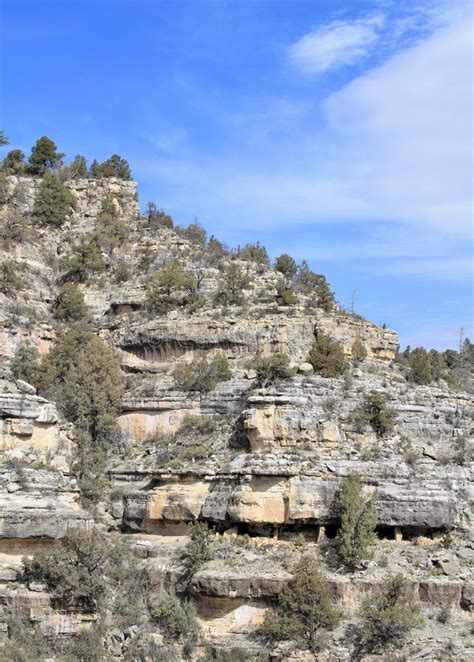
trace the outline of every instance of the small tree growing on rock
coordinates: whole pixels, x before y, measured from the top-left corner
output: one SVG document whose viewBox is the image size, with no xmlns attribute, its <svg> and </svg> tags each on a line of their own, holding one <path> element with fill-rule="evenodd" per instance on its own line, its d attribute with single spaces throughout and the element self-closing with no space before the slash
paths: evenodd
<svg viewBox="0 0 474 662">
<path fill-rule="evenodd" d="M 88 317 L 87 308 L 84 301 L 84 296 L 77 286 L 72 283 L 65 283 L 61 287 L 53 308 L 56 319 L 68 323 L 79 321 Z"/>
<path fill-rule="evenodd" d="M 375 652 L 392 644 L 400 645 L 412 629 L 419 627 L 422 623 L 419 606 L 415 602 L 412 590 L 406 578 L 400 573 L 386 579 L 380 587 L 374 589 L 363 603 L 361 610 L 362 623 L 361 636 L 363 646 L 371 652 Z"/>
<path fill-rule="evenodd" d="M 229 367 L 227 358 L 221 354 L 217 354 L 209 360 L 204 356 L 190 363 L 180 365 L 173 371 L 173 377 L 178 387 L 181 389 L 189 391 L 197 391 L 202 393 L 211 391 L 216 387 L 217 383 L 231 379 L 232 375 Z"/>
<path fill-rule="evenodd" d="M 342 346 L 338 341 L 333 341 L 330 337 L 318 334 L 310 350 L 308 360 L 312 364 L 315 371 L 325 377 L 336 377 L 342 374 L 345 368 L 346 362 L 344 352 Z"/>
<path fill-rule="evenodd" d="M 26 170 L 28 174 L 35 175 L 43 175 L 50 170 L 54 169 L 61 163 L 61 159 L 64 157 L 64 153 L 58 153 L 56 144 L 51 139 L 46 136 L 43 136 L 37 140 L 31 151 Z"/>
<path fill-rule="evenodd" d="M 10 368 L 14 379 L 19 379 L 32 384 L 35 380 L 36 371 L 38 366 L 38 352 L 36 348 L 29 344 L 23 343 L 18 347 L 10 364 Z"/>
<path fill-rule="evenodd" d="M 72 215 L 76 202 L 74 195 L 63 184 L 58 176 L 50 173 L 46 173 L 37 191 L 34 202 L 33 213 L 38 222 L 43 225 L 59 227 Z"/>
<path fill-rule="evenodd" d="M 249 367 L 254 369 L 257 374 L 257 386 L 261 388 L 265 388 L 270 385 L 294 375 L 294 370 L 290 368 L 290 360 L 287 354 L 281 353 L 278 353 L 267 356 L 263 356 L 256 358 L 254 362 L 249 364 Z"/>
<path fill-rule="evenodd" d="M 388 406 L 387 398 L 383 393 L 375 391 L 370 391 L 364 398 L 362 405 L 356 411 L 356 419 L 361 422 L 370 424 L 377 436 L 382 437 L 390 431 L 394 427 L 396 416 L 396 412 Z"/>
<path fill-rule="evenodd" d="M 375 515 L 373 507 L 373 499 L 363 497 L 361 477 L 357 474 L 353 473 L 343 478 L 338 498 L 338 507 L 341 523 L 339 533 L 339 551 L 344 564 L 351 569 L 357 567 L 363 559 L 369 558 L 371 554 L 370 547 L 377 541 L 374 533 L 375 525 Z"/>
<path fill-rule="evenodd" d="M 329 586 L 322 574 L 316 559 L 307 555 L 302 557 L 295 567 L 293 577 L 289 585 L 278 595 L 278 603 L 275 609 L 268 613 L 265 621 L 260 630 L 261 635 L 270 640 L 293 640 L 301 647 L 307 647 L 313 652 L 317 652 L 321 645 L 321 634 L 336 627 L 340 618 L 340 614 L 333 604 Z"/>
<path fill-rule="evenodd" d="M 14 261 L 6 260 L 0 263 L 0 292 L 8 296 L 12 295 L 24 286 L 24 282 L 17 272 Z"/>
<path fill-rule="evenodd" d="M 222 278 L 216 297 L 216 302 L 219 303 L 221 302 L 227 304 L 241 304 L 243 297 L 243 290 L 249 286 L 251 281 L 249 276 L 242 269 L 238 264 L 230 263 L 224 270 Z"/>
<path fill-rule="evenodd" d="M 276 258 L 274 267 L 276 271 L 282 274 L 287 281 L 291 281 L 295 278 L 298 269 L 297 264 L 293 257 L 288 254 L 282 254 Z"/>
<path fill-rule="evenodd" d="M 7 153 L 1 164 L 2 170 L 5 174 L 10 175 L 22 175 L 25 171 L 25 164 L 24 160 L 25 156 L 23 152 L 19 149 L 14 149 Z"/>
</svg>

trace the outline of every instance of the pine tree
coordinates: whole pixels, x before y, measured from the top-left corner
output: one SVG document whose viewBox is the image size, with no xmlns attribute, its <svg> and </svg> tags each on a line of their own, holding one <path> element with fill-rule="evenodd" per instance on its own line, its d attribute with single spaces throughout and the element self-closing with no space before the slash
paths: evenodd
<svg viewBox="0 0 474 662">
<path fill-rule="evenodd" d="M 37 175 L 44 175 L 48 170 L 52 170 L 60 164 L 61 160 L 64 156 L 64 153 L 57 152 L 57 146 L 51 139 L 46 136 L 41 136 L 37 141 L 33 147 L 28 161 L 27 170 L 28 174 Z"/>
<path fill-rule="evenodd" d="M 347 567 L 354 568 L 358 566 L 362 560 L 370 557 L 370 547 L 375 543 L 376 537 L 374 533 L 375 525 L 375 516 L 373 508 L 373 500 L 364 498 L 362 490 L 362 484 L 360 476 L 355 472 L 343 478 L 338 499 L 338 504 L 340 517 L 339 548 L 342 560 Z"/>
<path fill-rule="evenodd" d="M 310 350 L 308 358 L 315 371 L 325 377 L 336 377 L 342 374 L 345 368 L 346 363 L 345 356 L 342 346 L 338 341 L 333 341 L 327 336 L 318 334 Z"/>
<path fill-rule="evenodd" d="M 46 173 L 41 182 L 36 193 L 34 204 L 33 213 L 38 222 L 43 225 L 47 225 L 59 227 L 72 215 L 76 200 L 74 196 L 69 189 L 64 186 L 58 176 L 51 173 Z"/>
<path fill-rule="evenodd" d="M 2 169 L 6 174 L 11 175 L 20 175 L 24 173 L 25 169 L 24 157 L 24 153 L 19 149 L 14 149 L 7 153 L 5 157 L 2 162 Z"/>
<path fill-rule="evenodd" d="M 260 631 L 263 636 L 271 640 L 281 640 L 292 639 L 299 647 L 308 647 L 312 652 L 316 652 L 320 647 L 320 634 L 325 631 L 334 629 L 337 625 L 340 618 L 339 612 L 333 605 L 329 585 L 320 571 L 318 562 L 312 557 L 307 555 L 302 557 L 295 567 L 292 580 L 278 596 L 278 603 L 277 608 L 269 612 Z"/>
<path fill-rule="evenodd" d="M 75 155 L 74 159 L 69 167 L 69 174 L 72 179 L 80 179 L 87 178 L 88 174 L 87 161 L 85 157 L 81 155 Z"/>
</svg>

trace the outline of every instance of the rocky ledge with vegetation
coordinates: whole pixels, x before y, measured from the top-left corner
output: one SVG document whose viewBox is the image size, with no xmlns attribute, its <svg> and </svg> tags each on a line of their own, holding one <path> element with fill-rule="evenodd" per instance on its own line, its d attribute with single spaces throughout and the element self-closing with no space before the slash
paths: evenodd
<svg viewBox="0 0 474 662">
<path fill-rule="evenodd" d="M 255 242 L 232 250 L 207 233 L 197 220 L 183 229 L 152 201 L 141 214 L 128 162 L 118 155 L 89 167 L 81 155 L 68 164 L 48 137 L 39 138 L 26 162 L 21 150 L 11 149 L 0 166 L 0 660 L 256 660 L 470 660 L 474 654 L 472 620 L 474 606 L 472 517 L 473 345 L 467 340 L 446 353 L 416 348 L 399 353 L 397 334 L 340 307 L 325 277 L 285 253 L 271 262 L 264 246 Z"/>
</svg>

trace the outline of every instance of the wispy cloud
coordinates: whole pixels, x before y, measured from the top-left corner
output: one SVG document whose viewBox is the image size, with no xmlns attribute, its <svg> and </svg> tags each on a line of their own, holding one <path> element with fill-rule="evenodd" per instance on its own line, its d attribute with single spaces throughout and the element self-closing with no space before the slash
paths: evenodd
<svg viewBox="0 0 474 662">
<path fill-rule="evenodd" d="M 370 52 L 379 38 L 379 31 L 384 21 L 384 16 L 381 14 L 367 18 L 351 21 L 344 21 L 338 20 L 322 26 L 304 35 L 289 48 L 289 57 L 292 63 L 305 73 L 316 74 L 357 62 Z"/>
<path fill-rule="evenodd" d="M 448 280 L 466 278 L 471 268 L 467 247 L 472 240 L 472 109 L 471 20 L 468 13 L 450 12 L 430 18 L 433 31 L 369 69 L 324 99 L 318 98 L 318 86 L 305 88 L 305 97 L 255 99 L 255 113 L 241 108 L 227 118 L 228 136 L 216 148 L 203 150 L 189 143 L 183 151 L 167 159 L 159 152 L 150 161 L 141 160 L 142 175 L 162 183 L 165 196 L 160 202 L 179 217 L 192 211 L 216 232 L 223 222 L 243 233 L 293 228 L 302 236 L 301 228 L 324 224 L 347 223 L 374 229 L 364 242 L 355 240 L 350 257 L 399 259 L 408 274 Z M 337 259 L 338 246 L 319 246 L 319 251 Z M 300 249 L 312 253 L 306 241 Z M 427 25 L 424 13 L 418 24 Z M 220 122 L 225 114 L 219 107 Z M 391 269 L 379 263 L 376 268 Z"/>
</svg>

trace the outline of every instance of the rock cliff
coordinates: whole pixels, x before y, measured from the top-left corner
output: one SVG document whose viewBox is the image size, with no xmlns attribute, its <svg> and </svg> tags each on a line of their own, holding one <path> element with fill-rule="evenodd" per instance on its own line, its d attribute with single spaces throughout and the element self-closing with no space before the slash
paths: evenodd
<svg viewBox="0 0 474 662">
<path fill-rule="evenodd" d="M 148 222 L 139 212 L 135 183 L 113 179 L 66 181 L 77 202 L 72 215 L 59 229 L 37 226 L 33 208 L 39 180 L 25 177 L 8 177 L 8 196 L 0 212 L 0 221 L 7 230 L 13 213 L 22 217 L 24 232 L 0 245 L 0 262 L 13 262 L 21 282 L 14 290 L 4 287 L 0 295 L 0 584 L 1 621 L 16 606 L 45 633 L 67 636 L 90 626 L 91 615 L 57 609 L 43 586 L 25 586 L 18 573 L 22 557 L 51 548 L 70 531 L 98 526 L 102 536 L 123 539 L 150 575 L 168 591 L 176 590 L 183 576 L 179 553 L 188 541 L 190 521 L 206 521 L 213 531 L 215 552 L 192 576 L 188 589 L 214 659 L 233 646 L 248 657 L 265 652 L 265 659 L 309 659 L 263 646 L 253 634 L 276 598 L 291 579 L 291 564 L 305 549 L 319 556 L 334 597 L 344 612 L 343 624 L 333 634 L 325 659 L 356 660 L 346 629 L 357 622 L 357 609 L 363 597 L 386 576 L 401 571 L 408 577 L 426 619 L 396 659 L 469 659 L 474 652 L 467 633 L 473 608 L 472 447 L 474 395 L 442 381 L 430 386 L 409 382 L 397 359 L 398 335 L 338 308 L 321 309 L 308 291 L 297 292 L 291 305 L 283 305 L 278 293 L 281 275 L 267 265 L 224 252 L 217 259 L 183 232 Z M 101 270 L 75 282 L 83 295 L 94 332 L 115 351 L 125 377 L 125 393 L 114 447 L 108 453 L 102 497 L 94 505 L 82 499 L 76 468 L 77 432 L 47 395 L 13 373 L 19 349 L 27 345 L 46 355 L 63 327 L 55 312 L 59 293 L 81 237 L 93 232 L 103 199 L 113 199 L 119 216 L 128 226 L 127 240 L 101 253 Z M 355 472 L 362 477 L 365 495 L 374 497 L 377 541 L 373 559 L 349 573 L 334 561 L 340 516 L 336 498 L 343 478 Z M 176 378 L 177 368 L 224 355 L 231 375 L 210 389 L 184 388 Z M 347 361 L 342 375 L 324 378 L 307 359 L 315 338 L 322 336 L 339 342 Z M 193 279 L 192 298 L 183 286 L 163 295 L 163 308 L 150 306 L 150 291 L 157 273 L 169 260 L 177 260 Z M 110 656 L 127 659 L 127 650 L 142 628 L 164 650 L 159 627 L 136 621 L 120 631 L 120 624 L 108 622 L 104 636 Z M 257 381 L 256 360 L 277 354 L 289 356 L 289 376 L 261 386 Z M 362 414 L 367 393 L 382 396 L 394 422 L 382 435 Z M 228 266 L 237 264 L 246 277 L 240 296 L 226 301 L 219 296 Z M 364 347 L 364 356 L 355 355 L 356 344 Z"/>
</svg>

